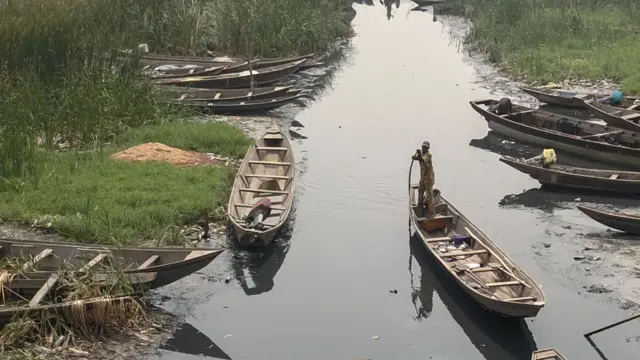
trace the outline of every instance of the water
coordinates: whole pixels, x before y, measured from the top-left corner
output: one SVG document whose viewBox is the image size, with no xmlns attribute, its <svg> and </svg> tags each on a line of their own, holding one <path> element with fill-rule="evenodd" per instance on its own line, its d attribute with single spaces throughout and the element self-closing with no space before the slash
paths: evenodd
<svg viewBox="0 0 640 360">
<path fill-rule="evenodd" d="M 204 271 L 164 290 L 170 298 L 161 307 L 184 316 L 188 324 L 169 347 L 150 358 L 176 360 L 201 358 L 196 354 L 236 360 L 335 359 L 528 359 L 536 348 L 556 347 L 570 359 L 599 359 L 581 334 L 625 317 L 625 313 L 608 300 L 587 294 L 581 287 L 590 281 L 579 263 L 572 261 L 581 241 L 575 230 L 598 228 L 571 206 L 555 207 L 552 200 L 536 195 L 537 182 L 499 162 L 497 154 L 469 143 L 487 137 L 487 123 L 469 107 L 468 100 L 491 96 L 472 63 L 466 62 L 441 23 L 433 22 L 429 13 L 409 12 L 414 5 L 403 1 L 387 21 L 387 10 L 376 2 L 376 6 L 354 5 L 358 13 L 353 23 L 357 34 L 341 71 L 335 75 L 330 88 L 296 116 L 307 139 L 297 141 L 295 145 L 303 172 L 299 179 L 294 227 L 273 248 L 244 261 L 233 251 L 227 252 Z M 424 139 L 431 142 L 438 189 L 460 210 L 490 236 L 544 288 L 548 302 L 536 318 L 523 321 L 500 320 L 478 308 L 433 267 L 423 248 L 411 245 L 408 228 L 407 179 L 410 156 Z M 609 359 L 637 359 L 638 343 L 624 339 L 639 332 L 636 322 L 593 336 Z M 254 265 L 245 283 L 241 282 L 249 263 Z M 232 276 L 229 284 L 220 280 Z"/>
</svg>

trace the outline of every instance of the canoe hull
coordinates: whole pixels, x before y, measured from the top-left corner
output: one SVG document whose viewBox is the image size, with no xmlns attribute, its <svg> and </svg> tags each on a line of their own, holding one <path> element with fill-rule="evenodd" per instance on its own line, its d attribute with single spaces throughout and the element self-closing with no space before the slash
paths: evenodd
<svg viewBox="0 0 640 360">
<path fill-rule="evenodd" d="M 634 235 L 640 235 L 640 217 L 636 217 L 629 214 L 608 212 L 584 206 L 578 205 L 578 209 L 593 220 L 611 228 Z"/>
<path fill-rule="evenodd" d="M 301 90 L 295 90 L 285 95 L 268 99 L 247 100 L 235 101 L 216 101 L 212 102 L 206 101 L 170 101 L 169 103 L 171 104 L 198 108 L 210 114 L 228 114 L 251 113 L 270 111 L 286 105 L 305 96 L 305 94 L 300 94 Z"/>
<path fill-rule="evenodd" d="M 640 125 L 632 121 L 626 120 L 619 116 L 615 115 L 615 111 L 624 114 L 640 115 L 640 112 L 629 110 L 622 109 L 611 106 L 600 104 L 592 104 L 590 101 L 585 102 L 585 107 L 601 118 L 604 122 L 611 126 L 636 132 L 640 132 Z M 636 116 L 636 121 L 638 119 Z"/>
</svg>

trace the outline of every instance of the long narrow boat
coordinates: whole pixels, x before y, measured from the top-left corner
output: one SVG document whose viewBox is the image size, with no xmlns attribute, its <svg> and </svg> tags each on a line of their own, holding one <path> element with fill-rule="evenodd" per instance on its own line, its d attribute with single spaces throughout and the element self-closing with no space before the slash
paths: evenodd
<svg viewBox="0 0 640 360">
<path fill-rule="evenodd" d="M 428 252 L 462 289 L 483 308 L 507 317 L 535 317 L 545 304 L 545 296 L 540 286 L 533 281 L 526 273 L 478 228 L 435 190 L 436 217 L 424 218 L 422 208 L 417 206 L 417 184 L 410 187 L 410 215 L 411 221 Z"/>
<path fill-rule="evenodd" d="M 498 115 L 489 110 L 491 106 L 497 104 L 497 100 L 488 99 L 469 102 L 473 109 L 484 117 L 488 124 L 489 128 L 498 133 L 525 143 L 536 145 L 547 148 L 552 148 L 584 158 L 634 168 L 640 167 L 640 134 L 612 127 L 597 124 L 540 110 L 536 110 L 521 106 L 513 105 L 511 114 Z"/>
<path fill-rule="evenodd" d="M 612 106 L 592 101 L 585 101 L 585 107 L 597 115 L 606 123 L 611 126 L 636 132 L 640 132 L 640 111 L 631 110 Z"/>
<path fill-rule="evenodd" d="M 604 225 L 623 232 L 636 235 L 640 235 L 640 216 L 626 213 L 617 213 L 600 210 L 585 206 L 577 205 L 578 209 L 586 215 L 596 221 Z"/>
<path fill-rule="evenodd" d="M 152 81 L 154 84 L 167 85 L 173 85 L 206 88 L 246 88 L 250 87 L 251 76 L 248 70 L 241 72 L 211 76 L 191 76 L 178 78 L 160 79 Z M 300 66 L 305 60 L 300 60 L 295 62 L 265 68 L 257 70 L 253 70 L 253 79 L 256 86 L 265 85 L 277 82 L 297 71 Z"/>
<path fill-rule="evenodd" d="M 216 101 L 239 100 L 262 99 L 273 98 L 287 93 L 294 88 L 292 84 L 288 86 L 280 86 L 262 87 L 251 89 L 211 89 L 193 88 L 178 86 L 161 86 L 157 87 L 160 92 L 160 96 L 168 100 L 185 101 L 185 100 L 194 101 Z"/>
<path fill-rule="evenodd" d="M 199 67 L 186 67 L 172 68 L 168 66 L 164 66 L 151 68 L 144 67 L 142 73 L 152 79 L 161 79 L 178 78 L 188 76 L 211 76 L 220 74 L 229 66 L 223 65 L 221 66 Z"/>
<path fill-rule="evenodd" d="M 557 350 L 553 348 L 549 348 L 551 349 L 544 349 L 535 351 L 532 353 L 531 360 L 569 360 L 564 356 Z"/>
<path fill-rule="evenodd" d="M 224 250 L 204 248 L 189 248 L 165 247 L 161 248 L 147 247 L 120 247 L 27 240 L 10 239 L 2 238 L 0 242 L 0 256 L 6 258 L 16 258 L 33 271 L 47 271 L 52 273 L 66 265 L 72 266 L 79 271 L 86 271 L 90 269 L 99 273 L 101 266 L 109 261 L 113 265 L 106 268 L 108 272 L 114 268 L 121 269 L 124 274 L 147 273 L 157 273 L 150 288 L 157 288 L 172 283 L 201 269 L 210 263 Z"/>
<path fill-rule="evenodd" d="M 300 94 L 301 90 L 296 90 L 285 95 L 272 98 L 262 99 L 219 101 L 200 101 L 196 100 L 182 101 L 169 100 L 169 103 L 182 106 L 194 107 L 199 108 L 209 113 L 216 114 L 223 114 L 244 113 L 270 111 L 288 104 L 296 100 L 305 96 L 307 94 Z"/>
<path fill-rule="evenodd" d="M 632 172 L 613 170 L 603 170 L 568 166 L 566 165 L 554 164 L 548 168 L 541 167 L 541 164 L 527 164 L 521 159 L 505 156 L 498 159 L 502 162 L 528 175 L 537 180 L 542 184 L 568 188 L 613 193 L 635 195 L 640 195 L 640 172 Z"/>
<path fill-rule="evenodd" d="M 423 6 L 424 7 L 433 5 L 437 5 L 446 3 L 446 1 L 442 0 L 411 0 L 419 6 Z"/>
<path fill-rule="evenodd" d="M 293 150 L 289 141 L 286 136 L 277 125 L 267 131 L 265 135 L 249 148 L 237 173 L 232 190 L 228 206 L 228 216 L 234 228 L 237 240 L 241 246 L 256 246 L 269 244 L 290 214 L 295 191 L 296 179 L 296 166 Z M 258 220 L 256 216 L 247 217 L 248 215 L 262 212 L 263 218 Z M 261 212 L 267 207 L 271 211 Z"/>
<path fill-rule="evenodd" d="M 246 62 L 246 60 L 241 58 L 225 57 L 215 57 L 179 56 L 152 54 L 145 54 L 142 58 L 143 62 L 153 63 L 154 61 L 159 62 L 166 62 L 170 64 L 188 64 L 208 66 L 213 63 L 218 64 L 224 63 L 229 64 L 234 64 Z M 313 58 L 314 54 L 306 54 L 306 55 L 282 58 L 258 59 L 252 59 L 252 65 L 258 66 L 255 68 L 269 67 Z"/>
<path fill-rule="evenodd" d="M 320 58 L 316 59 L 312 59 L 313 54 L 287 58 L 261 59 L 252 60 L 251 64 L 242 59 L 236 59 L 232 62 L 214 62 L 205 58 L 188 58 L 185 60 L 175 60 L 167 59 L 163 60 L 157 59 L 143 59 L 142 64 L 144 65 L 143 70 L 151 70 L 169 65 L 180 66 L 190 66 L 191 69 L 184 70 L 180 69 L 172 70 L 167 70 L 171 73 L 187 72 L 185 76 L 204 75 L 199 73 L 208 68 L 215 67 L 222 67 L 219 73 L 224 74 L 249 70 L 250 65 L 252 69 L 257 70 L 298 61 L 305 60 L 297 70 L 300 71 L 314 67 L 324 65 Z M 187 73 L 192 69 L 193 73 Z"/>
<path fill-rule="evenodd" d="M 569 90 L 561 89 L 533 88 L 523 86 L 519 88 L 524 92 L 532 96 L 541 102 L 549 104 L 573 108 L 586 108 L 585 100 L 604 97 L 604 95 L 581 93 Z M 631 97 L 624 97 L 623 102 L 617 107 L 625 108 L 632 106 L 637 98 Z"/>
</svg>

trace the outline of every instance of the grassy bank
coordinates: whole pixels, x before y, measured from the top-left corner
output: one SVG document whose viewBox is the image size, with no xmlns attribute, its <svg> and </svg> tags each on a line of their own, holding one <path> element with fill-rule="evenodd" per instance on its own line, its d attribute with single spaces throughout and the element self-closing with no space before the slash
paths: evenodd
<svg viewBox="0 0 640 360">
<path fill-rule="evenodd" d="M 640 2 L 629 0 L 568 0 L 564 1 L 548 0 L 454 0 L 456 13 L 469 18 L 473 24 L 467 40 L 478 49 L 487 52 L 491 61 L 498 63 L 517 76 L 526 76 L 528 81 L 560 81 L 568 78 L 590 80 L 609 79 L 622 83 L 625 92 L 640 93 L 640 41 L 638 37 L 640 30 L 637 20 L 640 14 Z"/>
<path fill-rule="evenodd" d="M 173 234 L 176 226 L 198 218 L 226 199 L 232 179 L 231 170 L 221 167 L 202 167 L 182 168 L 160 163 L 134 164 L 110 159 L 109 155 L 128 146 L 153 141 L 184 149 L 213 152 L 224 155 L 242 156 L 250 140 L 231 126 L 186 123 L 180 120 L 191 117 L 193 113 L 169 108 L 156 100 L 149 85 L 141 81 L 138 60 L 123 61 L 118 51 L 146 43 L 154 53 L 205 55 L 207 50 L 230 55 L 244 54 L 248 42 L 255 56 L 280 56 L 324 51 L 337 39 L 350 34 L 350 26 L 343 21 L 349 0 L 147 0 L 0 0 L 0 180 L 0 216 L 5 220 L 38 220 L 75 239 L 84 241 L 129 243 Z"/>
</svg>

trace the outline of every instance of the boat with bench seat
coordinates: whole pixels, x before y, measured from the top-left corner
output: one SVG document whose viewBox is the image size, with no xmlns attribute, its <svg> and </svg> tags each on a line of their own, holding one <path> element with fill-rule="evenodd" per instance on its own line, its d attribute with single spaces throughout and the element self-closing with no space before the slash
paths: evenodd
<svg viewBox="0 0 640 360">
<path fill-rule="evenodd" d="M 153 289 L 164 286 L 179 280 L 206 266 L 225 250 L 220 249 L 165 247 L 160 248 L 152 247 L 121 247 L 71 243 L 0 238 L 0 257 L 7 259 L 11 259 L 19 262 L 23 272 L 47 272 L 49 276 L 45 287 L 50 288 L 57 282 L 56 274 L 58 270 L 64 267 L 79 272 L 112 273 L 132 274 L 155 273 L 154 278 L 148 282 L 149 288 Z"/>
<path fill-rule="evenodd" d="M 537 88 L 521 86 L 520 89 L 524 92 L 532 96 L 542 103 L 572 108 L 580 108 L 587 109 L 585 101 L 608 96 L 605 94 L 595 94 L 581 93 L 565 89 Z M 624 97 L 620 105 L 616 106 L 619 108 L 627 108 L 634 109 L 638 107 L 635 103 L 638 98 L 634 97 Z"/>
<path fill-rule="evenodd" d="M 635 170 L 640 168 L 640 133 L 633 132 L 599 124 L 545 111 L 533 109 L 513 104 L 510 114 L 498 115 L 488 109 L 499 101 L 485 98 L 484 100 L 469 101 L 473 109 L 484 117 L 488 124 L 489 128 L 500 134 L 525 143 L 547 148 L 554 148 L 557 153 L 563 152 L 573 154 L 579 157 L 604 163 L 627 167 Z"/>
<path fill-rule="evenodd" d="M 589 100 L 585 102 L 585 107 L 590 110 L 606 123 L 611 126 L 636 132 L 640 132 L 640 111 L 634 110 L 632 109 L 640 109 L 638 105 L 633 105 L 628 108 L 622 108 L 604 104 L 603 104 Z"/>
<path fill-rule="evenodd" d="M 296 170 L 295 157 L 290 142 L 278 125 L 272 127 L 253 145 L 249 148 L 237 173 L 231 193 L 227 213 L 235 231 L 236 237 L 241 246 L 259 246 L 269 244 L 289 216 L 293 202 L 296 182 Z M 269 210 L 267 216 L 252 227 L 247 222 L 247 217 L 253 209 L 265 203 L 268 198 Z"/>
<path fill-rule="evenodd" d="M 566 360 L 568 359 L 564 356 L 557 350 L 553 348 L 549 348 L 551 349 L 546 349 L 534 351 L 532 354 L 531 360 Z"/>
<path fill-rule="evenodd" d="M 613 170 L 605 170 L 576 167 L 558 164 L 553 164 L 549 168 L 545 168 L 539 163 L 529 164 L 522 159 L 507 156 L 503 156 L 498 160 L 523 173 L 530 175 L 530 177 L 537 180 L 543 185 L 602 192 L 619 194 L 640 195 L 640 172 Z"/>
<path fill-rule="evenodd" d="M 615 212 L 605 211 L 585 206 L 579 205 L 576 207 L 583 213 L 592 219 L 606 226 L 629 234 L 640 235 L 640 216 L 632 214 L 620 212 Z"/>
<path fill-rule="evenodd" d="M 436 188 L 434 192 L 436 216 L 431 218 L 424 217 L 424 208 L 417 206 L 417 199 L 418 184 L 410 186 L 410 213 L 411 221 L 429 254 L 435 258 L 436 262 L 450 274 L 452 279 L 472 298 L 483 308 L 506 317 L 535 317 L 545 304 L 546 300 L 542 289 L 525 272 L 479 229 L 445 199 Z"/>
</svg>

